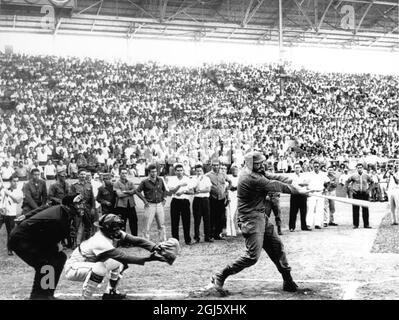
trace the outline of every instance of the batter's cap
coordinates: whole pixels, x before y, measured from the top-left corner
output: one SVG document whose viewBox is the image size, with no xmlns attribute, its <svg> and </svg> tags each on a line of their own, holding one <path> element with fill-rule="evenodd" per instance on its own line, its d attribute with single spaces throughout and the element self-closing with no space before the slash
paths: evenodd
<svg viewBox="0 0 399 320">
<path fill-rule="evenodd" d="M 251 170 L 253 170 L 253 164 L 256 163 L 261 163 L 265 161 L 266 159 L 266 157 L 261 152 L 257 151 L 253 151 L 246 154 L 244 158 L 245 160 L 245 165 Z"/>
</svg>

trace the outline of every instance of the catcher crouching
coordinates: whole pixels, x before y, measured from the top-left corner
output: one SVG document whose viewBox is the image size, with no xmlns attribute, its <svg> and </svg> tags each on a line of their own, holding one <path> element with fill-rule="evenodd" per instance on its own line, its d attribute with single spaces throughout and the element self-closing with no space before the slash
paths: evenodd
<svg viewBox="0 0 399 320">
<path fill-rule="evenodd" d="M 102 297 L 103 300 L 114 299 L 126 299 L 126 294 L 118 293 L 117 286 L 119 281 L 122 277 L 123 271 L 127 269 L 129 264 L 134 264 L 143 265 L 147 262 L 152 261 L 159 261 L 173 264 L 180 249 L 178 241 L 172 238 L 159 244 L 156 244 L 143 238 L 133 236 L 121 230 L 123 222 L 119 217 L 113 214 L 106 214 L 101 217 L 95 225 L 100 228 L 92 237 L 82 243 L 74 250 L 65 267 L 65 275 L 68 280 L 83 282 L 82 299 L 91 299 L 95 291 L 102 283 L 105 277 L 109 276 L 109 282 L 106 291 Z M 118 241 L 123 242 L 130 245 L 148 250 L 151 254 L 146 257 L 137 257 L 128 254 L 114 245 Z"/>
</svg>

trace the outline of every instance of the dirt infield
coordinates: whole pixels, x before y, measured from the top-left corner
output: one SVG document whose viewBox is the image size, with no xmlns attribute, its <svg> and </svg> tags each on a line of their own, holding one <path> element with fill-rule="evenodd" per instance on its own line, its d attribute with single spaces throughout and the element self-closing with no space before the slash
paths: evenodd
<svg viewBox="0 0 399 320">
<path fill-rule="evenodd" d="M 392 213 L 388 212 L 381 222 L 376 238 L 373 245 L 372 252 L 377 253 L 394 253 L 399 254 L 399 226 L 392 226 L 392 219 L 391 214 Z"/>
<path fill-rule="evenodd" d="M 372 203 L 370 209 L 370 222 L 373 229 L 352 229 L 352 219 L 351 208 L 348 204 L 336 203 L 336 222 L 340 225 L 310 232 L 297 231 L 292 233 L 288 232 L 288 197 L 282 195 L 283 229 L 284 233 L 282 237 L 292 269 L 292 273 L 298 284 L 307 290 L 302 295 L 282 292 L 282 281 L 276 269 L 265 253 L 257 264 L 227 279 L 225 287 L 231 295 L 222 298 L 215 292 L 202 290 L 209 282 L 211 274 L 242 254 L 244 245 L 242 237 L 230 238 L 226 241 L 217 241 L 213 243 L 202 243 L 191 246 L 182 245 L 182 253 L 173 266 L 152 262 L 143 266 L 130 266 L 121 284 L 121 289 L 129 294 L 129 299 L 266 299 L 270 300 L 283 299 L 319 299 L 323 300 L 338 299 L 399 299 L 399 255 L 392 253 L 373 253 L 372 249 L 378 234 L 385 231 L 378 227 L 388 212 L 387 203 Z M 28 298 L 33 277 L 33 271 L 18 258 L 6 256 L 4 227 L 0 232 L 0 288 L 0 299 L 23 299 Z M 66 299 L 77 299 L 81 289 L 81 283 L 70 282 L 62 277 L 56 294 Z M 166 224 L 170 233 L 169 211 L 166 207 L 167 219 Z M 144 254 L 140 249 L 127 249 L 131 253 Z M 141 206 L 138 211 L 140 227 L 143 213 Z"/>
</svg>

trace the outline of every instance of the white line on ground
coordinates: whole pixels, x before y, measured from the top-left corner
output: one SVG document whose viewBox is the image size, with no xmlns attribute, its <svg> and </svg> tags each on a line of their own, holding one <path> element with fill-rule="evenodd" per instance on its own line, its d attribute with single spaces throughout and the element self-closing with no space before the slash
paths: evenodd
<svg viewBox="0 0 399 320">
<path fill-rule="evenodd" d="M 342 289 L 344 289 L 343 300 L 351 300 L 356 299 L 356 292 L 359 287 L 362 284 L 359 282 L 350 282 Z"/>
<path fill-rule="evenodd" d="M 399 281 L 399 277 L 395 277 L 393 278 L 386 279 L 375 281 L 345 281 L 333 280 L 315 279 L 299 280 L 295 280 L 296 282 L 301 283 L 313 283 L 338 284 L 342 286 L 344 292 L 342 300 L 351 300 L 356 299 L 356 291 L 361 287 L 371 284 L 376 284 L 393 281 Z M 268 282 L 281 282 L 281 279 L 265 279 L 235 278 L 231 278 L 226 281 L 245 281 Z"/>
<path fill-rule="evenodd" d="M 318 279 L 299 280 L 295 279 L 296 282 L 313 283 L 324 283 L 343 284 L 347 284 L 349 281 L 328 280 Z M 267 282 L 282 282 L 282 279 L 260 279 L 236 278 L 230 278 L 232 279 L 227 279 L 226 282 L 231 281 L 248 281 Z"/>
<path fill-rule="evenodd" d="M 361 286 L 363 286 L 371 284 L 376 284 L 392 281 L 399 281 L 399 277 L 395 277 L 393 278 L 385 279 L 374 281 L 368 281 L 364 283 L 363 282 Z"/>
</svg>

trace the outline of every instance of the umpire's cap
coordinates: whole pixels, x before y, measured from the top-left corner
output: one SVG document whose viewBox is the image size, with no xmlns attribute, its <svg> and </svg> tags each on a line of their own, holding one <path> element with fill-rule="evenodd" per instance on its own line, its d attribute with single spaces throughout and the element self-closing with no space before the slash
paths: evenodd
<svg viewBox="0 0 399 320">
<path fill-rule="evenodd" d="M 257 151 L 253 151 L 248 153 L 244 156 L 245 162 L 246 167 L 252 171 L 253 169 L 253 164 L 256 163 L 263 163 L 266 159 L 262 152 Z"/>
<path fill-rule="evenodd" d="M 81 202 L 83 199 L 80 195 L 76 194 L 72 195 L 68 195 L 63 198 L 61 202 L 62 202 L 62 205 L 68 206 L 72 206 L 73 204 Z"/>
</svg>

